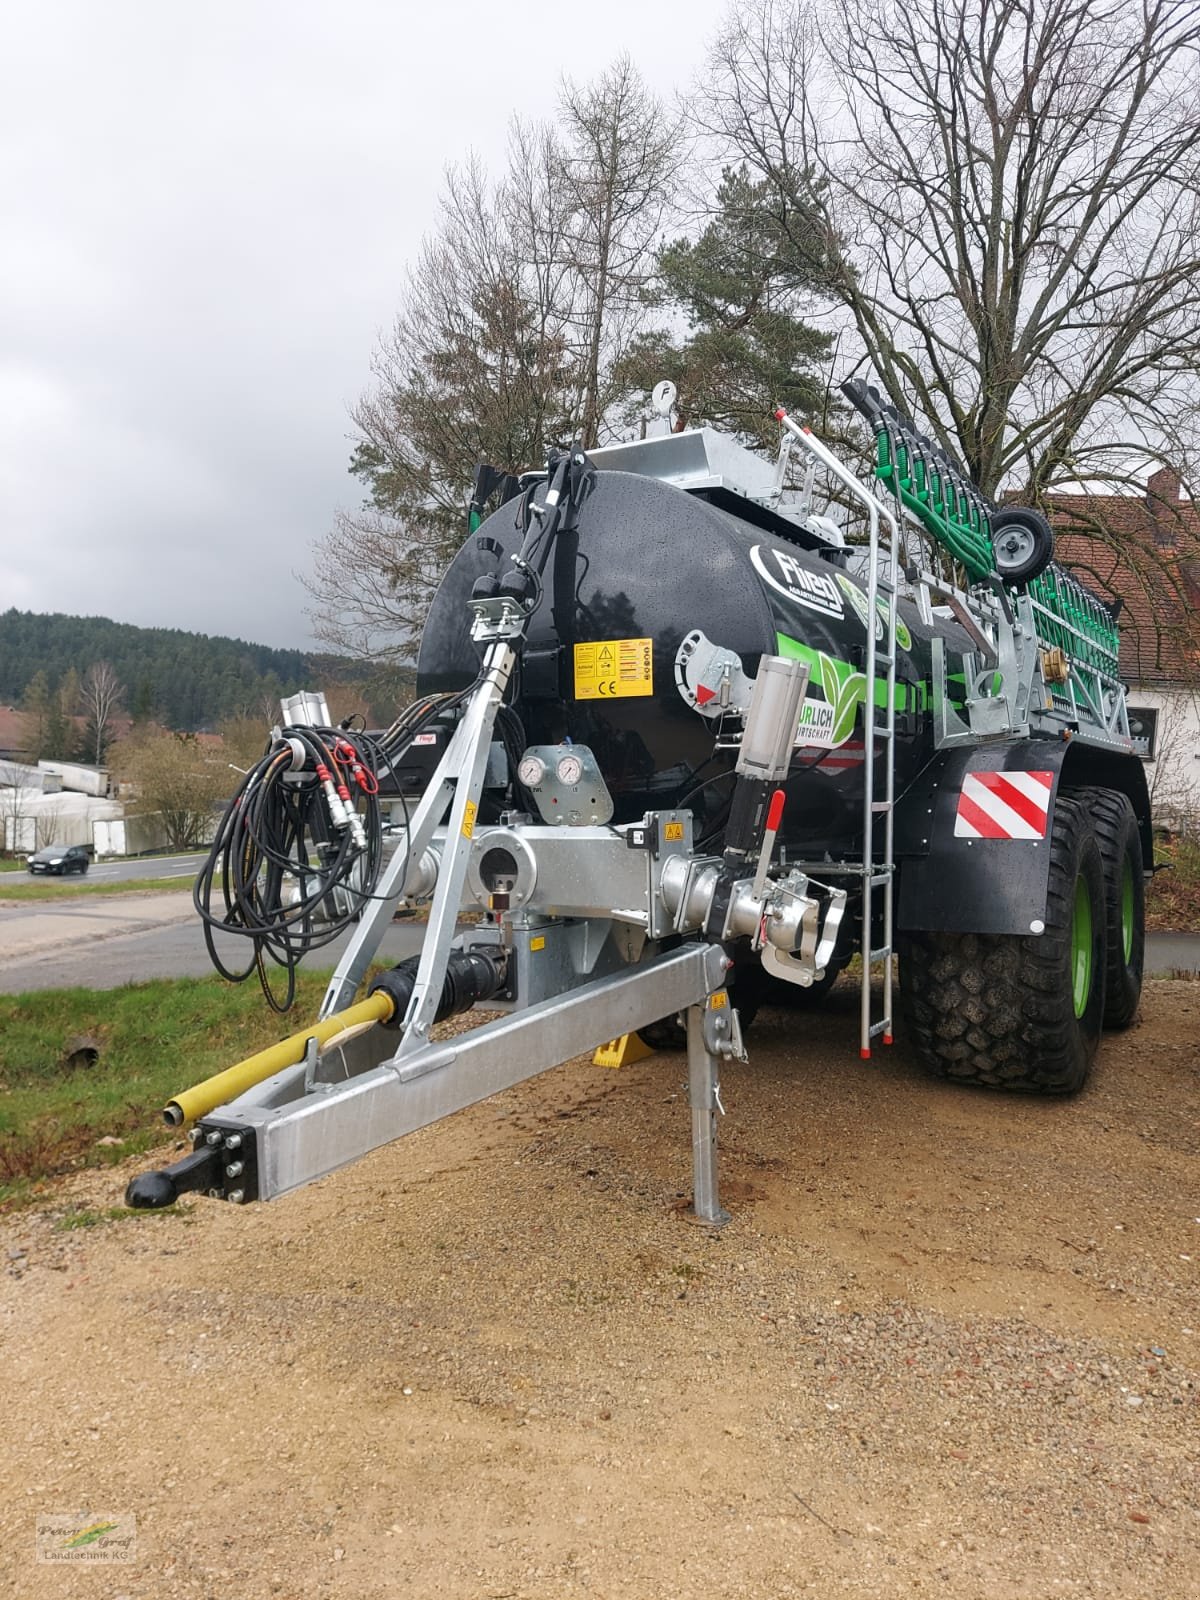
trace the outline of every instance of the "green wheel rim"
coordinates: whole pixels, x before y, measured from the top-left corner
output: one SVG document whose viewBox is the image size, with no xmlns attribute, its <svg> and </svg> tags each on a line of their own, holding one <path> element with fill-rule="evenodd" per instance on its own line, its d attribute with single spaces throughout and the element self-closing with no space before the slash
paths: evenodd
<svg viewBox="0 0 1200 1600">
<path fill-rule="evenodd" d="M 1082 1018 L 1086 1009 L 1092 986 L 1092 954 L 1093 928 L 1091 899 L 1085 877 L 1081 873 L 1077 879 L 1072 924 L 1072 980 L 1074 1011 L 1076 1018 Z"/>
<path fill-rule="evenodd" d="M 1127 965 L 1131 960 L 1134 938 L 1134 883 L 1132 862 L 1127 857 L 1123 865 L 1121 911 L 1121 922 L 1124 959 Z"/>
</svg>

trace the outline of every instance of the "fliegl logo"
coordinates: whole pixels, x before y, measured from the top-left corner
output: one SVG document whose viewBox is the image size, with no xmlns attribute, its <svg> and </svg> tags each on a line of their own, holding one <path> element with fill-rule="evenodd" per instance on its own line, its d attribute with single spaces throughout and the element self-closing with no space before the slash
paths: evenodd
<svg viewBox="0 0 1200 1600">
<path fill-rule="evenodd" d="M 828 616 L 841 619 L 845 613 L 839 587 L 830 574 L 814 571 L 784 551 L 755 545 L 750 552 L 752 562 L 760 577 L 779 593 L 794 602 Z"/>
</svg>

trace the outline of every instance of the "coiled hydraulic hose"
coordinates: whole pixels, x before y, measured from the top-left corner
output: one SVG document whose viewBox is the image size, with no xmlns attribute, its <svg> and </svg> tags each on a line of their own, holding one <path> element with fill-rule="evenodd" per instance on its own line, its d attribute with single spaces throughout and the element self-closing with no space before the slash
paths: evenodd
<svg viewBox="0 0 1200 1600">
<path fill-rule="evenodd" d="M 194 888 L 194 904 L 204 924 L 206 945 L 214 968 L 227 980 L 240 983 L 256 973 L 270 1006 L 285 1013 L 295 1000 L 295 970 L 305 955 L 332 942 L 352 925 L 376 890 L 382 865 L 382 826 L 378 796 L 381 778 L 399 761 L 418 734 L 432 722 L 454 715 L 472 687 L 422 698 L 405 708 L 385 732 L 375 737 L 343 725 L 336 729 L 292 725 L 277 730 L 261 760 L 246 773 L 227 807 Z M 218 953 L 214 936 L 221 932 L 250 940 L 253 954 L 242 969 Z M 520 724 L 510 711 L 502 721 L 502 738 L 519 759 Z M 282 967 L 287 975 L 282 995 L 276 994 L 270 983 L 269 963 Z"/>
<path fill-rule="evenodd" d="M 206 944 L 213 965 L 224 978 L 240 983 L 256 972 L 268 1001 L 277 1012 L 287 1011 L 295 997 L 295 969 L 305 954 L 332 941 L 350 926 L 374 891 L 382 863 L 382 832 L 378 797 L 381 750 L 365 733 L 291 725 L 278 731 L 261 760 L 247 772 L 227 807 L 194 888 L 194 903 L 204 923 Z M 233 968 L 217 951 L 214 935 L 217 930 L 250 940 L 254 952 L 244 969 Z M 274 993 L 268 976 L 268 960 L 285 969 L 287 977 L 282 998 Z M 213 909 L 214 888 L 220 873 L 222 910 Z"/>
</svg>

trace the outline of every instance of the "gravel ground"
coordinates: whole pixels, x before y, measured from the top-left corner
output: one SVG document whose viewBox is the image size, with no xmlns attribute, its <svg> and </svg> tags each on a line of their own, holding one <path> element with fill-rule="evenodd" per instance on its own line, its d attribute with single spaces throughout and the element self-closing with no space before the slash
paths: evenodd
<svg viewBox="0 0 1200 1600">
<path fill-rule="evenodd" d="M 1007 1100 L 925 1081 L 901 1045 L 879 1063 L 856 1060 L 852 991 L 810 1017 L 767 1014 L 751 1039 L 752 1064 L 726 1073 L 722 1172 L 734 1223 L 718 1234 L 687 1221 L 688 1125 L 682 1058 L 663 1054 L 616 1074 L 578 1062 L 430 1129 L 284 1201 L 243 1211 L 196 1200 L 184 1213 L 61 1231 L 67 1206 L 112 1204 L 127 1173 L 89 1174 L 64 1185 L 53 1206 L 0 1224 L 3 1438 L 0 1460 L 0 1588 L 24 1598 L 451 1597 L 455 1600 L 950 1595 L 959 1600 L 1200 1596 L 1198 1052 L 1200 985 L 1154 983 L 1138 1028 L 1106 1041 L 1091 1087 L 1073 1103 Z M 36 1565 L 35 1518 L 52 1512 L 136 1515 L 136 1558 L 123 1565 Z"/>
</svg>

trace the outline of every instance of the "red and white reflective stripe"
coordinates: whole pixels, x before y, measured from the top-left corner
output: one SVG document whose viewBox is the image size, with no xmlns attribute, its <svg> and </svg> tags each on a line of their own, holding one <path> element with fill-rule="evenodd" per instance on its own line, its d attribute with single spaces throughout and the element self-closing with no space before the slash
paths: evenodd
<svg viewBox="0 0 1200 1600">
<path fill-rule="evenodd" d="M 845 770 L 862 765 L 864 758 L 864 747 L 861 741 L 847 743 L 831 749 L 828 754 L 824 755 L 817 764 L 820 770 L 826 773 Z"/>
<path fill-rule="evenodd" d="M 1054 774 L 1048 771 L 1021 771 L 989 772 L 967 773 L 959 796 L 954 833 L 956 837 L 1019 840 L 1041 839 L 1046 837 Z"/>
</svg>

